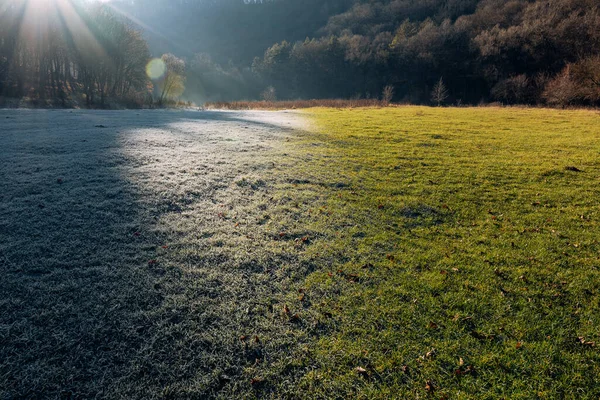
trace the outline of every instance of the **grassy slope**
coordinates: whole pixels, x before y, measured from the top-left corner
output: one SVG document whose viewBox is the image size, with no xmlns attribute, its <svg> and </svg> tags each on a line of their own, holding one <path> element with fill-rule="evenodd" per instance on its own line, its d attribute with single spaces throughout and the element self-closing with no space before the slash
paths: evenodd
<svg viewBox="0 0 600 400">
<path fill-rule="evenodd" d="M 319 109 L 308 112 L 320 132 L 304 135 L 289 143 L 290 153 L 280 162 L 278 194 L 289 203 L 272 211 L 287 218 L 282 229 L 296 229 L 296 235 L 310 237 L 302 256 L 318 267 L 307 279 L 305 295 L 289 294 L 290 309 L 305 307 L 304 315 L 322 335 L 316 346 L 303 349 L 298 363 L 309 371 L 297 389 L 309 397 L 390 398 L 394 397 L 477 398 L 598 398 L 600 369 L 600 254 L 599 237 L 600 117 L 597 112 L 513 109 L 438 109 L 410 107 L 354 110 Z"/>
</svg>

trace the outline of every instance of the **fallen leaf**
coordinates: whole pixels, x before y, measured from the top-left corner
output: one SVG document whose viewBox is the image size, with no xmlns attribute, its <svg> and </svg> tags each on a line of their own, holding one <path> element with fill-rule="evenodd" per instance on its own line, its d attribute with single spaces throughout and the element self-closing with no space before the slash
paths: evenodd
<svg viewBox="0 0 600 400">
<path fill-rule="evenodd" d="M 290 310 L 287 305 L 284 305 L 283 310 L 284 314 L 288 315 L 290 314 Z"/>
<path fill-rule="evenodd" d="M 427 379 L 425 386 L 425 390 L 431 393 L 433 393 L 435 391 L 435 387 L 432 381 L 428 380 Z"/>
<path fill-rule="evenodd" d="M 523 344 L 520 340 L 518 343 L 517 341 L 516 348 L 516 349 L 520 349 L 523 345 Z"/>
<path fill-rule="evenodd" d="M 476 375 L 476 372 L 473 366 L 470 365 L 463 369 L 463 368 L 462 364 L 459 368 L 454 371 L 454 374 L 458 376 L 467 375 Z"/>
<path fill-rule="evenodd" d="M 593 347 L 595 346 L 595 342 L 590 341 L 586 341 L 584 337 L 578 337 L 577 340 L 579 343 L 585 346 Z"/>
<path fill-rule="evenodd" d="M 263 382 L 263 379 L 259 377 L 255 377 L 257 378 L 252 378 L 251 383 L 251 385 L 255 386 Z"/>
<path fill-rule="evenodd" d="M 438 325 L 437 324 L 433 322 L 429 322 L 428 327 L 430 329 L 438 329 Z"/>
</svg>

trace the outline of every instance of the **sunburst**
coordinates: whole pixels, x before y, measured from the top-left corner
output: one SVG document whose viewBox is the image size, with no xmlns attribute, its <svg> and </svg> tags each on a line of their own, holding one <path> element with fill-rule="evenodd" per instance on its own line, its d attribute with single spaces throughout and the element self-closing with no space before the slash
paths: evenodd
<svg viewBox="0 0 600 400">
<path fill-rule="evenodd" d="M 13 0 L 12 7 L 20 8 L 19 35 L 19 40 L 32 48 L 49 45 L 48 40 L 52 37 L 51 33 L 58 31 L 74 45 L 76 49 L 89 54 L 103 55 L 104 50 L 94 35 L 88 21 L 84 20 L 82 10 L 91 1 L 67 0 Z"/>
</svg>

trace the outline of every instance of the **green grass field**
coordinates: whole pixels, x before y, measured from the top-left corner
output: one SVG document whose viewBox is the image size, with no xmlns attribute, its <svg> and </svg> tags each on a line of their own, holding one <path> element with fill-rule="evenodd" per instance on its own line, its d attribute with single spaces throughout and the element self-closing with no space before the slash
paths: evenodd
<svg viewBox="0 0 600 400">
<path fill-rule="evenodd" d="M 352 109 L 319 108 L 295 112 L 91 111 L 0 110 L 0 399 L 343 399 L 599 399 L 600 387 L 600 112 L 530 109 L 389 107 Z"/>
<path fill-rule="evenodd" d="M 316 341 L 301 348 L 297 365 L 307 370 L 297 390 L 308 398 L 556 399 L 561 398 L 594 399 L 600 398 L 600 187 L 600 113 L 592 111 L 565 111 L 534 109 L 466 108 L 458 109 L 403 107 L 397 108 L 347 110 L 317 109 L 305 112 L 314 121 L 313 132 L 290 140 L 278 171 L 282 178 L 277 188 L 278 197 L 289 200 L 272 212 L 291 233 L 306 258 L 315 268 L 299 292 L 288 294 L 289 308 L 310 321 Z"/>
</svg>

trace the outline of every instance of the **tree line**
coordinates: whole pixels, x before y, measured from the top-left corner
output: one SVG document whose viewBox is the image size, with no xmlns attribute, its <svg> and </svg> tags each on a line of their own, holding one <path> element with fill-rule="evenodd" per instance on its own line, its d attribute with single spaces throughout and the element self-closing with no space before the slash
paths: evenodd
<svg viewBox="0 0 600 400">
<path fill-rule="evenodd" d="M 67 105 L 107 106 L 110 101 L 140 104 L 151 88 L 145 69 L 150 57 L 148 46 L 141 33 L 133 24 L 112 11 L 109 7 L 84 1 L 32 2 L 25 0 L 14 0 L 1 3 L 0 18 L 0 97 L 29 98 L 34 103 L 45 105 L 52 103 Z"/>
<path fill-rule="evenodd" d="M 323 36 L 293 43 L 286 41 L 279 42 L 267 49 L 263 56 L 255 59 L 252 68 L 267 85 L 273 86 L 281 98 L 378 96 L 387 85 L 395 87 L 395 100 L 416 103 L 430 103 L 435 86 L 443 82 L 444 100 L 450 103 L 472 103 L 497 101 L 507 104 L 600 105 L 600 5 L 594 0 L 426 0 L 422 1 L 395 0 L 391 1 L 357 1 L 347 12 L 331 17 L 322 31 Z"/>
<path fill-rule="evenodd" d="M 336 98 L 367 98 L 382 97 L 384 88 L 393 88 L 393 100 L 403 102 L 437 104 L 476 104 L 482 102 L 500 102 L 505 104 L 600 105 L 600 4 L 595 0 L 259 0 L 122 0 L 121 4 L 130 13 L 158 32 L 161 39 L 151 39 L 150 47 L 172 49 L 187 59 L 187 98 L 195 101 L 253 99 L 264 97 L 285 99 Z M 161 20 L 168 27 L 161 30 Z"/>
<path fill-rule="evenodd" d="M 208 100 L 346 98 L 388 98 L 400 102 L 435 104 L 476 104 L 482 102 L 500 102 L 505 104 L 600 105 L 600 7 L 595 0 L 204 0 L 114 0 L 104 5 L 84 0 L 46 2 L 48 10 L 34 12 L 28 0 L 4 0 L 0 5 L 0 96 L 76 101 L 101 106 L 115 99 L 138 104 L 180 98 L 201 103 Z M 147 68 L 152 54 L 173 53 L 161 57 L 165 71 L 149 80 Z"/>
</svg>

